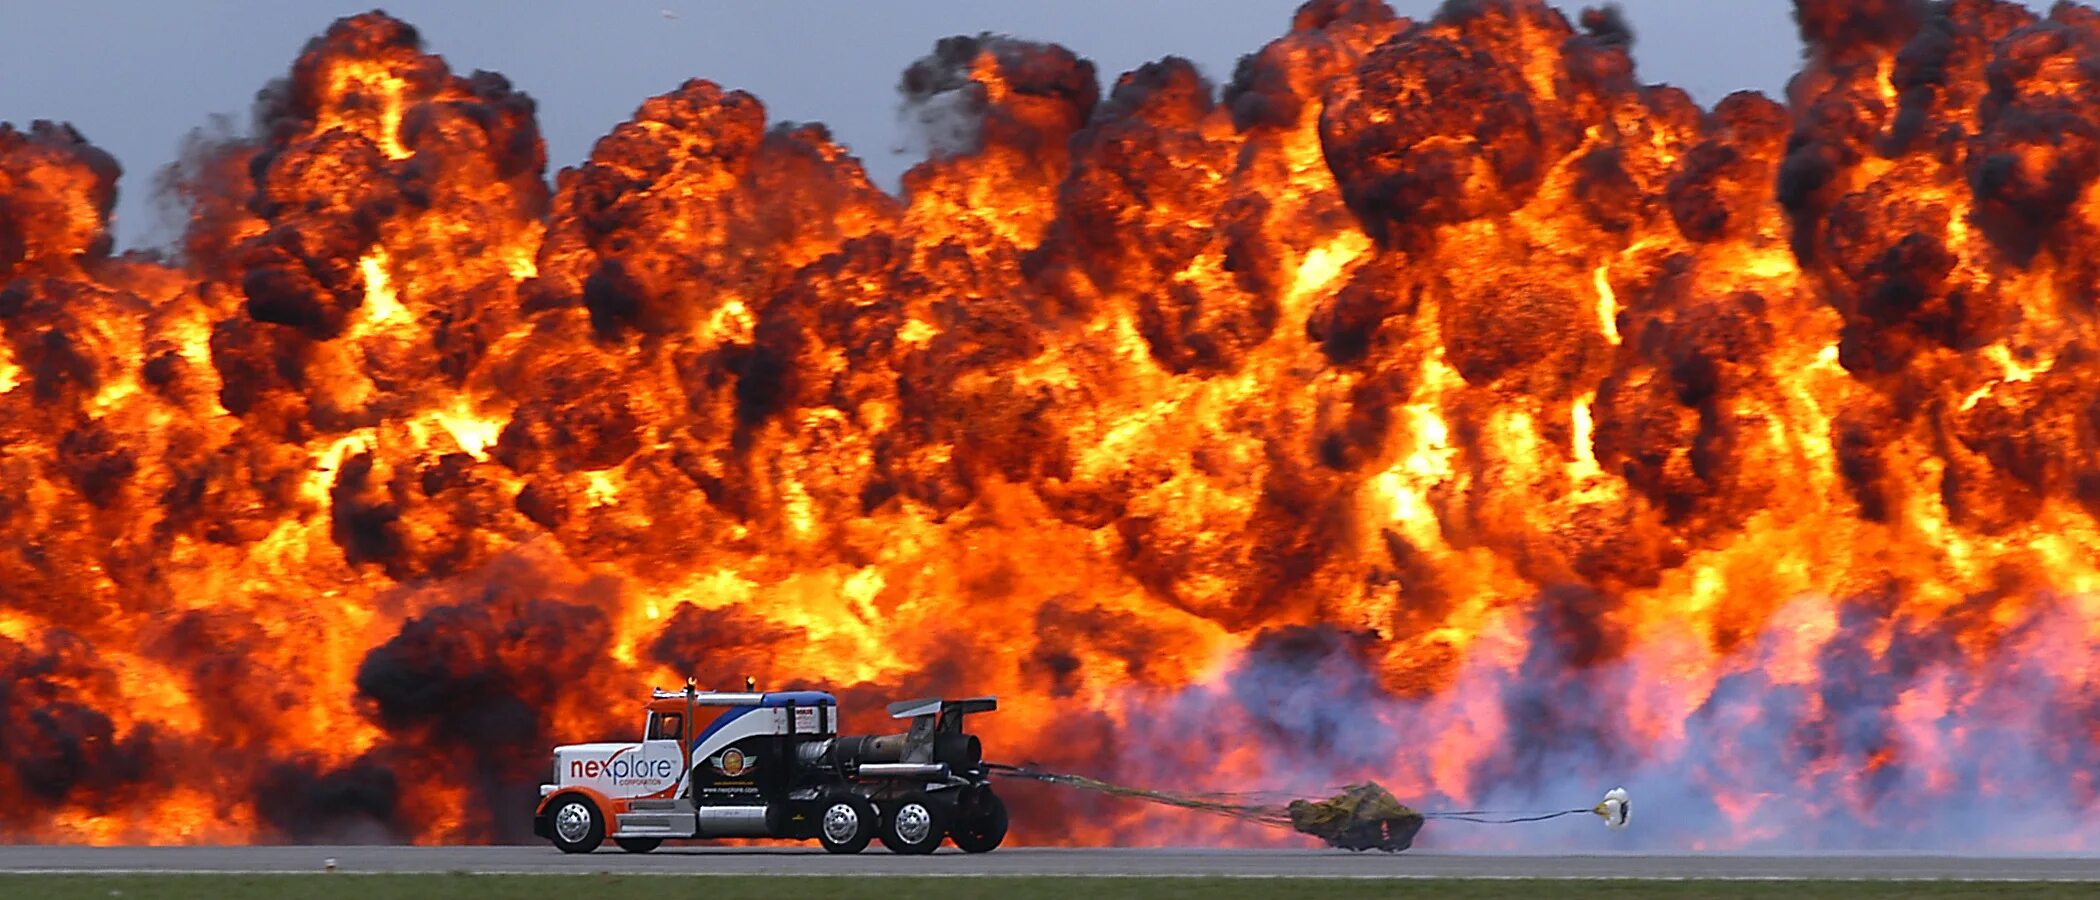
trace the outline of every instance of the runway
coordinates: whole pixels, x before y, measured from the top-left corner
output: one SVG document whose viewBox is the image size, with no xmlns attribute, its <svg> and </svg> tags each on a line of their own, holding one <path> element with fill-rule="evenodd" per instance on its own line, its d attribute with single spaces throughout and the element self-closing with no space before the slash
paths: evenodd
<svg viewBox="0 0 2100 900">
<path fill-rule="evenodd" d="M 331 858 L 340 872 L 613 873 L 680 875 L 1052 875 L 1412 878 L 1867 879 L 2017 881 L 2100 881 L 2100 858 L 2064 856 L 2021 858 L 1981 856 L 1875 855 L 1500 855 L 1418 852 L 1393 854 L 1303 850 L 1197 850 L 1007 848 L 975 857 L 948 850 L 931 857 L 900 857 L 876 848 L 855 856 L 834 856 L 812 847 L 722 848 L 670 846 L 642 856 L 608 849 L 590 855 L 566 855 L 546 846 L 462 847 L 346 846 L 160 847 L 0 846 L 0 872 L 320 872 Z"/>
</svg>

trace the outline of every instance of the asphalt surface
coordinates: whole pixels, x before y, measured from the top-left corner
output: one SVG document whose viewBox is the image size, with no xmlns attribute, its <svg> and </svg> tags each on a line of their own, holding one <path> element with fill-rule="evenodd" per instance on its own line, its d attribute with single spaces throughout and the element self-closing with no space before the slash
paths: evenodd
<svg viewBox="0 0 2100 900">
<path fill-rule="evenodd" d="M 546 846 L 486 847 L 318 846 L 272 847 L 134 847 L 0 846 L 0 872 L 320 872 L 331 858 L 340 872 L 579 873 L 917 875 L 1210 875 L 1257 877 L 1581 878 L 1687 879 L 1855 879 L 2100 881 L 2100 858 L 2063 856 L 2033 858 L 1905 855 L 1486 855 L 1411 851 L 1395 854 L 1302 850 L 1188 850 L 1007 848 L 975 857 L 947 849 L 933 857 L 898 857 L 877 847 L 856 856 L 832 856 L 811 847 L 722 848 L 670 846 L 642 856 L 607 848 L 591 855 L 566 855 Z"/>
</svg>

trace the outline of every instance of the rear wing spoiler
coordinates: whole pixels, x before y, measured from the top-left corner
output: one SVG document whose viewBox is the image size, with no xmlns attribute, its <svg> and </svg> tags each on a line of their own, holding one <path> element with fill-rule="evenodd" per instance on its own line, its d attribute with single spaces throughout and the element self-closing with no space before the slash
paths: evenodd
<svg viewBox="0 0 2100 900">
<path fill-rule="evenodd" d="M 964 732 L 964 719 L 969 714 L 995 711 L 998 703 L 993 696 L 961 699 L 924 698 L 890 703 L 886 708 L 892 718 L 913 720 L 904 737 L 902 761 L 908 763 L 942 762 L 958 770 L 973 770 L 982 763 L 982 751 L 978 739 Z"/>
<path fill-rule="evenodd" d="M 937 715 L 982 713 L 997 710 L 997 701 L 995 697 L 978 697 L 956 700 L 946 700 L 938 698 L 927 698 L 894 702 L 887 705 L 886 710 L 893 718 L 902 719 Z"/>
</svg>

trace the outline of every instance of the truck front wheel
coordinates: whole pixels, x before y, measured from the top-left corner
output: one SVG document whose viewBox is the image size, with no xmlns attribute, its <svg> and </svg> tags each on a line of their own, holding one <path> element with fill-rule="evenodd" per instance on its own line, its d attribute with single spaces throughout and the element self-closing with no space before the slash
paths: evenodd
<svg viewBox="0 0 2100 900">
<path fill-rule="evenodd" d="M 552 841 L 557 848 L 566 853 L 591 853 L 601 845 L 605 835 L 605 823 L 600 813 L 588 799 L 580 796 L 570 796 L 558 800 L 550 812 L 550 832 Z"/>
</svg>

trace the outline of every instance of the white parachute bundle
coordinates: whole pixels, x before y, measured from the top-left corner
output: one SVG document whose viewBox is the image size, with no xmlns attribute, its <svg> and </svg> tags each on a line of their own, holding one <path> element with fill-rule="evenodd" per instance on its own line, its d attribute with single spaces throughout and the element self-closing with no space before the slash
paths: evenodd
<svg viewBox="0 0 2100 900">
<path fill-rule="evenodd" d="M 1628 793 L 1622 786 L 1607 792 L 1603 800 L 1590 810 L 1604 819 L 1606 826 L 1614 830 L 1621 830 L 1628 826 L 1630 819 L 1630 802 Z"/>
</svg>

